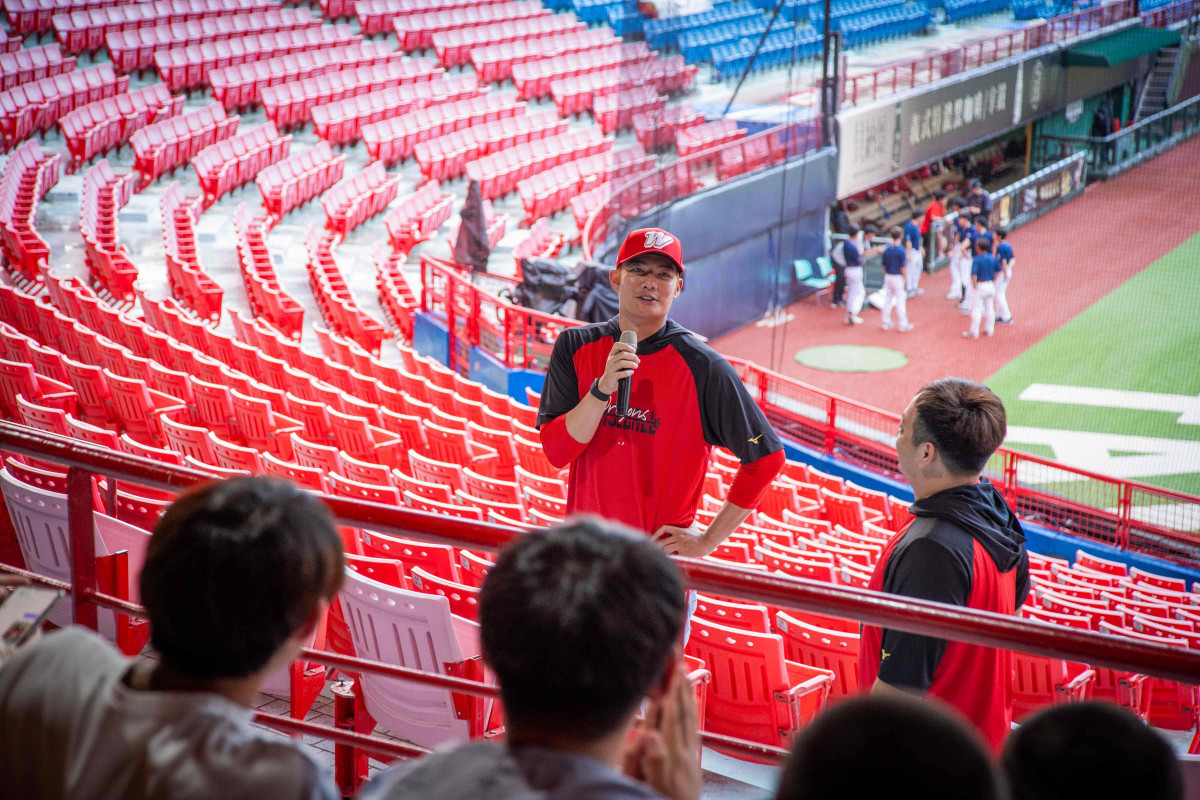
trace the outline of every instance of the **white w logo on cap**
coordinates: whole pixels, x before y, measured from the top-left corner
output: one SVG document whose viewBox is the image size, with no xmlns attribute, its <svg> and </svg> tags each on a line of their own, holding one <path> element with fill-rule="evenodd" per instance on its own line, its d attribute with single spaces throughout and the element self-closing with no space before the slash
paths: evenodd
<svg viewBox="0 0 1200 800">
<path fill-rule="evenodd" d="M 661 231 L 650 231 L 645 234 L 645 240 L 644 247 L 656 249 L 661 249 L 671 244 L 675 241 L 672 237 Z"/>
</svg>

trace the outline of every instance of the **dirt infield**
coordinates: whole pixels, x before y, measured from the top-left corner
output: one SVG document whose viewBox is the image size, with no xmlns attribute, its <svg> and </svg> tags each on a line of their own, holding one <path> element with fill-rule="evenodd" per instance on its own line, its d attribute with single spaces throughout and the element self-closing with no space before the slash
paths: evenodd
<svg viewBox="0 0 1200 800">
<path fill-rule="evenodd" d="M 881 331 L 879 311 L 868 308 L 862 313 L 866 323 L 852 328 L 843 324 L 844 311 L 830 308 L 826 299 L 801 301 L 787 308 L 796 317 L 780 328 L 749 326 L 711 342 L 718 351 L 728 356 L 748 359 L 823 389 L 899 413 L 919 386 L 940 376 L 959 375 L 982 381 L 1200 229 L 1200 204 L 1194 201 L 1194 186 L 1200 178 L 1200 139 L 1195 139 L 1111 181 L 1091 185 L 1079 198 L 1014 232 L 1010 237 L 1016 257 L 1015 277 L 1007 295 L 1017 324 L 997 327 L 994 338 L 963 339 L 968 322 L 945 296 L 950 284 L 948 270 L 921 277 L 925 294 L 908 301 L 908 315 L 915 328 L 912 332 Z M 873 374 L 828 372 L 800 366 L 792 357 L 802 348 L 832 344 L 855 344 L 892 347 L 907 354 L 909 365 L 894 371 Z"/>
</svg>

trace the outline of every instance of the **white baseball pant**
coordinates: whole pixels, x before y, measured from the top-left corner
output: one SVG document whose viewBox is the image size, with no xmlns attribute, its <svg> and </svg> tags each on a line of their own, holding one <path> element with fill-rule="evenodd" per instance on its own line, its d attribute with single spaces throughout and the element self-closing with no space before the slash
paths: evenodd
<svg viewBox="0 0 1200 800">
<path fill-rule="evenodd" d="M 984 332 L 988 335 L 992 335 L 995 326 L 996 314 L 995 302 L 996 290 L 994 281 L 980 281 L 974 289 L 971 310 L 970 334 L 978 336 L 980 329 L 980 322 L 982 317 L 984 324 Z"/>
<path fill-rule="evenodd" d="M 1003 271 L 997 273 L 995 280 L 996 288 L 996 310 L 997 318 L 1003 320 L 1007 320 L 1011 319 L 1011 311 L 1007 301 L 1006 295 L 1008 286 L 1011 282 L 1012 265 L 1011 261 L 1008 270 L 1009 274 L 1006 278 Z"/>
<path fill-rule="evenodd" d="M 845 268 L 846 286 L 847 316 L 857 316 L 863 307 L 866 295 L 863 278 L 863 267 L 849 267 Z"/>
<path fill-rule="evenodd" d="M 923 270 L 923 251 L 919 249 L 910 249 L 906 265 L 907 277 L 907 291 L 911 292 L 917 289 L 921 274 Z"/>
<path fill-rule="evenodd" d="M 882 325 L 890 328 L 892 324 L 892 309 L 896 307 L 899 325 L 903 328 L 909 324 L 906 312 L 906 288 L 905 275 L 885 274 L 884 279 L 885 296 L 882 311 Z"/>
</svg>

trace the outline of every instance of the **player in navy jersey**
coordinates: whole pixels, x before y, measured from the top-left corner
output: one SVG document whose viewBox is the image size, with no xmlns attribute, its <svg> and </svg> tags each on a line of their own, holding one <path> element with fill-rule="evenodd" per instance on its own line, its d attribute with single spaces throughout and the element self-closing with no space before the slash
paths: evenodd
<svg viewBox="0 0 1200 800">
<path fill-rule="evenodd" d="M 951 274 L 951 286 L 946 298 L 962 302 L 968 293 L 971 253 L 969 241 L 973 231 L 969 219 L 961 209 L 948 236 L 950 243 L 950 261 L 949 270 Z"/>
<path fill-rule="evenodd" d="M 1015 259 L 1011 244 L 1007 240 L 1007 229 L 1002 227 L 997 229 L 996 236 L 998 243 L 995 249 L 995 254 L 1002 268 L 1001 272 L 996 277 L 996 311 L 998 324 L 1007 325 L 1014 324 L 1010 308 L 1007 301 L 1007 289 L 1011 283 L 1013 266 Z"/>
<path fill-rule="evenodd" d="M 903 235 L 906 252 L 906 297 L 912 297 L 923 292 L 918 286 L 919 280 L 924 268 L 921 229 L 915 219 L 910 219 L 904 226 Z"/>
<path fill-rule="evenodd" d="M 882 330 L 891 330 L 892 324 L 893 308 L 897 309 L 898 331 L 905 332 L 913 329 L 908 320 L 906 310 L 906 273 L 908 261 L 908 254 L 905 247 L 901 244 L 903 233 L 899 227 L 894 227 L 890 232 L 891 244 L 884 249 L 882 256 L 884 272 L 884 285 L 885 297 L 882 309 Z"/>
<path fill-rule="evenodd" d="M 972 261 L 973 298 L 970 329 L 962 335 L 976 340 L 979 335 L 981 316 L 984 322 L 984 331 L 989 337 L 993 334 L 996 316 L 995 305 L 995 276 L 1001 272 L 999 261 L 990 252 L 990 240 L 983 236 L 978 236 L 975 245 L 976 254 Z"/>
</svg>

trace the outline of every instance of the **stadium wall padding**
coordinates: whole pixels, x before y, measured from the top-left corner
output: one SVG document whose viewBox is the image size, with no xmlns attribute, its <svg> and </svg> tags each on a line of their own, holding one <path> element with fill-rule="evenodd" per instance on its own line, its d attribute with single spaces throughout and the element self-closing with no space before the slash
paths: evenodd
<svg viewBox="0 0 1200 800">
<path fill-rule="evenodd" d="M 671 318 L 702 336 L 714 338 L 761 318 L 773 305 L 784 306 L 812 291 L 796 281 L 793 260 L 801 257 L 813 261 L 824 253 L 827 208 L 835 201 L 836 151 L 828 147 L 777 166 L 717 184 L 629 222 L 625 230 L 660 226 L 682 241 L 686 273 L 683 291 L 672 307 Z M 601 257 L 605 263 L 614 264 L 618 241 Z"/>
</svg>

